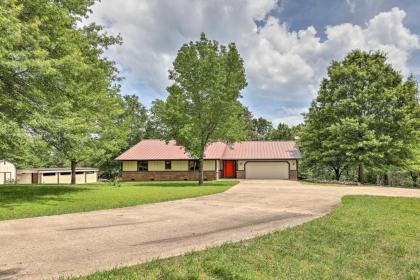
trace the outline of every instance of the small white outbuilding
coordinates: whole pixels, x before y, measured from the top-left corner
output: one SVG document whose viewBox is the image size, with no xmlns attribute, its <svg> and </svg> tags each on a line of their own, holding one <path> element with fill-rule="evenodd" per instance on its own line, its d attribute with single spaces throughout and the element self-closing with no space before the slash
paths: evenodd
<svg viewBox="0 0 420 280">
<path fill-rule="evenodd" d="M 14 184 L 16 181 L 16 168 L 14 164 L 5 160 L 0 160 L 0 184 Z"/>
<path fill-rule="evenodd" d="M 33 168 L 31 169 L 17 169 L 17 184 L 71 184 L 71 168 Z M 78 167 L 75 172 L 76 180 L 76 184 L 80 184 L 93 183 L 97 182 L 98 176 L 98 168 L 82 167 Z"/>
</svg>

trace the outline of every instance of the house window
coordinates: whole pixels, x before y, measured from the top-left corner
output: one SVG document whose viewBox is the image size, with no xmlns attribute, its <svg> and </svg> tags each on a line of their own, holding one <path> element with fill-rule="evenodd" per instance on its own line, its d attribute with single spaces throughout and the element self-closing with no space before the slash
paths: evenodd
<svg viewBox="0 0 420 280">
<path fill-rule="evenodd" d="M 71 172 L 62 172 L 59 174 L 63 176 L 67 175 L 71 175 Z"/>
<path fill-rule="evenodd" d="M 92 171 L 87 171 L 86 174 L 94 174 L 96 172 Z"/>
<path fill-rule="evenodd" d="M 148 171 L 148 161 L 142 160 L 143 161 L 138 161 L 137 164 L 137 171 Z"/>
<path fill-rule="evenodd" d="M 190 171 L 195 171 L 199 170 L 199 160 L 189 160 L 188 162 L 188 166 Z"/>
<path fill-rule="evenodd" d="M 165 170 L 171 170 L 171 162 L 172 161 L 169 160 L 165 161 Z"/>
<path fill-rule="evenodd" d="M 80 172 L 75 172 L 76 175 L 81 175 L 85 173 L 82 171 L 78 171 Z"/>
<path fill-rule="evenodd" d="M 56 176 L 56 173 L 43 173 L 43 176 Z"/>
</svg>

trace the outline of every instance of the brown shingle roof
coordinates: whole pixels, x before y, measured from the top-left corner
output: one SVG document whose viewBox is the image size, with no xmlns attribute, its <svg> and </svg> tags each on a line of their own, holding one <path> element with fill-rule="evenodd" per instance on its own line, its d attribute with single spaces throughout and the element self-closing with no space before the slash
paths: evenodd
<svg viewBox="0 0 420 280">
<path fill-rule="evenodd" d="M 211 144 L 206 148 L 205 155 L 205 159 L 300 159 L 302 157 L 294 141 L 246 141 L 236 143 L 231 146 L 229 146 L 221 142 L 216 142 Z M 142 140 L 131 148 L 115 159 L 118 160 L 182 160 L 191 159 L 182 146 L 178 146 L 175 141 L 171 141 L 166 144 L 164 140 Z"/>
</svg>

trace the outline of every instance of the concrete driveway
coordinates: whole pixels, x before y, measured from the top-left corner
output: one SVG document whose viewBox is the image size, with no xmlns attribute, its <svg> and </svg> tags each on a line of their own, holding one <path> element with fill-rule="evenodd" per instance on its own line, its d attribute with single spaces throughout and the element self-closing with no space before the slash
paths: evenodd
<svg viewBox="0 0 420 280">
<path fill-rule="evenodd" d="M 159 257 L 178 255 L 186 252 L 220 244 L 229 241 L 237 241 L 303 223 L 326 214 L 340 203 L 341 196 L 349 194 L 361 194 L 416 197 L 420 197 L 420 191 L 407 189 L 363 187 L 330 187 L 303 185 L 297 182 L 274 180 L 244 180 L 238 185 L 224 193 L 198 198 L 109 210 L 7 221 L 0 222 L 0 279 L 49 279 L 61 276 L 88 274 L 100 270 L 139 263 Z"/>
</svg>

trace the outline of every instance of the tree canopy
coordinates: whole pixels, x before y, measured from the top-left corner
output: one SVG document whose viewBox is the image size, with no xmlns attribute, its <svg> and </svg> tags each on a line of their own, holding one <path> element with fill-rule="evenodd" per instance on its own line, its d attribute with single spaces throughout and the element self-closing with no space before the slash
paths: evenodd
<svg viewBox="0 0 420 280">
<path fill-rule="evenodd" d="M 311 105 L 309 111 L 305 117 L 305 125 L 301 134 L 300 145 L 308 162 L 328 167 L 334 170 L 338 180 L 344 169 L 353 166 L 359 166 L 359 180 L 363 181 L 363 167 L 378 170 L 385 170 L 392 167 L 401 166 L 406 159 L 414 156 L 411 147 L 414 143 L 419 143 L 419 109 L 418 90 L 416 81 L 411 76 L 404 82 L 402 75 L 386 62 L 386 55 L 380 52 L 365 52 L 357 50 L 351 52 L 341 61 L 333 61 L 328 70 L 328 77 L 322 81 L 318 95 Z"/>
<path fill-rule="evenodd" d="M 234 43 L 231 43 L 227 46 L 221 45 L 216 41 L 208 40 L 203 32 L 199 41 L 191 42 L 181 47 L 173 64 L 173 68 L 169 72 L 169 77 L 174 83 L 167 88 L 169 95 L 165 102 L 159 102 L 157 107 L 159 119 L 165 125 L 165 140 L 175 139 L 179 145 L 183 145 L 188 153 L 192 156 L 199 159 L 199 184 L 203 183 L 203 161 L 205 148 L 212 142 L 221 141 L 229 143 L 246 138 L 245 109 L 239 101 L 241 90 L 247 86 L 243 62 Z"/>
<path fill-rule="evenodd" d="M 273 124 L 269 121 L 264 118 L 260 117 L 258 118 L 253 118 L 249 120 L 250 122 L 250 138 L 253 140 L 266 140 L 268 137 L 273 128 Z"/>
<path fill-rule="evenodd" d="M 53 1 L 5 0 L 0 3 L 0 29 L 2 33 L 0 40 L 0 109 L 2 113 L 1 124 L 16 131 L 5 139 L 1 133 L 1 143 L 26 140 L 45 142 L 50 149 L 50 153 L 72 163 L 74 180 L 74 169 L 76 164 L 82 161 L 91 162 L 93 157 L 99 159 L 112 154 L 112 150 L 124 144 L 124 133 L 115 130 L 122 128 L 118 123 L 124 112 L 116 83 L 119 79 L 113 62 L 103 56 L 104 50 L 111 45 L 121 43 L 120 38 L 111 36 L 102 31 L 102 27 L 95 24 L 82 26 L 79 21 L 88 15 L 90 6 L 95 2 L 91 0 L 73 1 L 65 0 Z M 17 158 L 17 154 L 24 155 L 20 150 L 10 151 L 0 157 Z"/>
<path fill-rule="evenodd" d="M 295 134 L 294 127 L 289 127 L 287 124 L 283 123 L 279 123 L 276 129 L 272 129 L 268 135 L 268 139 L 273 140 L 294 140 L 296 135 Z"/>
</svg>

